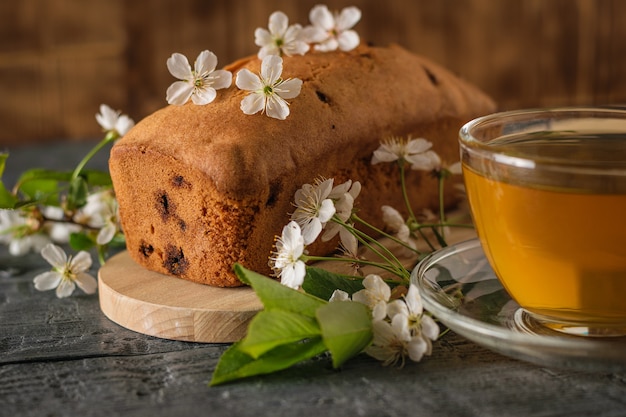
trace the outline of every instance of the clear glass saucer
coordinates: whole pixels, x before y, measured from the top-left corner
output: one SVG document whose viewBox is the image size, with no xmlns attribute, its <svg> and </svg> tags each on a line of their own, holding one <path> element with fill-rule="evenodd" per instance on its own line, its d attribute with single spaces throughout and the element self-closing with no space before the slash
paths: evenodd
<svg viewBox="0 0 626 417">
<path fill-rule="evenodd" d="M 513 300 L 504 289 L 491 268 L 477 239 L 472 239 L 434 252 L 419 263 L 412 273 L 411 279 L 420 289 L 425 308 L 450 329 L 460 335 L 478 344 L 507 356 L 545 366 L 599 372 L 626 372 L 626 337 L 615 337 L 605 338 L 568 335 L 547 328 L 538 323 Z"/>
</svg>

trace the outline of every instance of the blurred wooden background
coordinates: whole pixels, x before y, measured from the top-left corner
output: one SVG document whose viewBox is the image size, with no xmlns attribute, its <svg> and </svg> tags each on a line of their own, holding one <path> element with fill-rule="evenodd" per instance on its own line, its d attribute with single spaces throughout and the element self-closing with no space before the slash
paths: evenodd
<svg viewBox="0 0 626 417">
<path fill-rule="evenodd" d="M 101 137 L 94 116 L 100 103 L 106 103 L 138 120 L 166 104 L 165 90 L 173 80 L 166 67 L 166 59 L 174 52 L 185 53 L 192 63 L 200 50 L 209 49 L 217 54 L 221 66 L 244 55 L 257 53 L 253 34 L 256 27 L 266 27 L 270 12 L 281 10 L 288 14 L 291 23 L 308 24 L 308 12 L 319 0 L 21 0 L 0 2 L 0 149 L 35 142 L 61 140 L 91 140 Z M 415 52 L 427 56 L 477 85 L 496 99 L 502 109 L 543 106 L 626 104 L 626 1 L 620 0 L 327 0 L 330 10 L 356 4 L 364 13 L 356 28 L 364 41 L 380 45 L 398 43 Z"/>
</svg>

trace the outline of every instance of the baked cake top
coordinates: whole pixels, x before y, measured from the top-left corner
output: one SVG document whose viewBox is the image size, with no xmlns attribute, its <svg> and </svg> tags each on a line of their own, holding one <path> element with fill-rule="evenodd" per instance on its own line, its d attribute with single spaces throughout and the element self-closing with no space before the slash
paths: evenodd
<svg viewBox="0 0 626 417">
<path fill-rule="evenodd" d="M 477 109 L 493 109 L 493 102 L 478 89 L 458 78 L 442 67 L 399 46 L 377 47 L 362 45 L 351 51 L 311 52 L 303 56 L 283 57 L 283 79 L 298 78 L 303 81 L 300 94 L 290 101 L 290 115 L 283 121 L 258 114 L 246 115 L 240 110 L 240 103 L 249 92 L 237 88 L 234 83 L 227 89 L 219 90 L 216 99 L 208 105 L 170 105 L 143 119 L 115 145 L 111 158 L 115 158 L 116 148 L 145 148 L 174 157 L 205 172 L 220 192 L 236 196 L 258 193 L 288 168 L 295 166 L 309 166 L 319 154 L 348 161 L 356 155 L 369 155 L 382 139 L 394 135 L 412 134 L 421 125 L 443 119 L 467 119 L 477 116 Z M 224 67 L 235 75 L 245 67 L 257 75 L 261 70 L 261 60 L 253 55 Z"/>
</svg>

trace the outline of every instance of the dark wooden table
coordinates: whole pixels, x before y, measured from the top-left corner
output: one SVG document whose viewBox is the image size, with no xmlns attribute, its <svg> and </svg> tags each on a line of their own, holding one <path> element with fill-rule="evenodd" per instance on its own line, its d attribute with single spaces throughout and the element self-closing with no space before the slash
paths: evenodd
<svg viewBox="0 0 626 417">
<path fill-rule="evenodd" d="M 277 374 L 246 380 L 210 389 L 207 384 L 220 356 L 228 346 L 221 344 L 199 344 L 165 340 L 132 332 L 108 320 L 100 311 L 97 296 L 77 292 L 68 299 L 57 299 L 53 291 L 39 292 L 33 288 L 32 278 L 49 267 L 37 253 L 18 258 L 11 257 L 4 246 L 0 248 L 0 416 L 89 416 L 93 415 L 156 416 L 208 415 L 215 416 L 439 416 L 626 416 L 626 374 L 584 373 L 535 366 L 493 353 L 450 332 L 435 344 L 433 355 L 418 364 L 410 363 L 402 369 L 382 367 L 378 362 L 364 355 L 351 360 L 340 370 L 333 370 L 325 357 Z M 35 166 L 72 167 L 89 148 L 84 145 L 60 145 L 43 148 L 19 149 L 11 152 L 5 180 L 10 185 L 22 169 Z M 106 167 L 106 155 L 102 155 L 93 166 Z"/>
</svg>

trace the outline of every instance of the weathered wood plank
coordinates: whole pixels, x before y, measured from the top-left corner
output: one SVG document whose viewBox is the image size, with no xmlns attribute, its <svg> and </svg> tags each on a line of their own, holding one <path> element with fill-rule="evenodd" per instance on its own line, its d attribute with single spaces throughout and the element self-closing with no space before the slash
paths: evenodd
<svg viewBox="0 0 626 417">
<path fill-rule="evenodd" d="M 71 358 L 84 358 L 104 356 L 138 355 L 199 348 L 197 344 L 179 342 L 144 336 L 121 327 L 107 319 L 100 311 L 97 294 L 87 295 L 78 291 L 68 299 L 57 299 L 53 291 L 41 292 L 34 289 L 32 279 L 38 273 L 50 269 L 38 254 L 33 254 L 21 259 L 9 258 L 4 246 L 0 249 L 0 323 L 0 365 L 4 364 L 48 360 L 56 361 Z M 28 262 L 23 270 L 17 261 Z M 8 274 L 1 272 L 8 270 L 21 272 Z"/>
<path fill-rule="evenodd" d="M 287 416 L 338 415 L 391 416 L 417 415 L 476 416 L 552 415 L 582 416 L 587 415 L 620 415 L 626 408 L 626 376 L 581 374 L 543 369 L 498 356 L 450 334 L 436 344 L 433 356 L 418 364 L 408 364 L 404 369 L 386 368 L 370 358 L 362 356 L 350 361 L 339 371 L 332 370 L 327 359 L 310 362 L 278 374 L 241 381 L 237 383 L 213 388 L 206 387 L 223 347 L 210 346 L 192 350 L 142 355 L 36 362 L 0 366 L 0 398 L 4 399 L 0 415 L 104 415 L 109 414 L 136 415 L 187 415 L 203 410 L 215 416 L 253 416 L 264 415 Z"/>
</svg>

